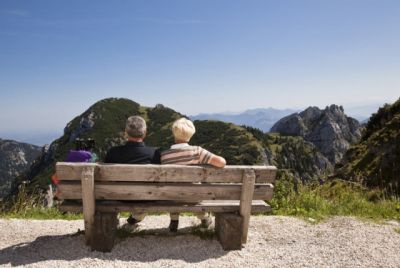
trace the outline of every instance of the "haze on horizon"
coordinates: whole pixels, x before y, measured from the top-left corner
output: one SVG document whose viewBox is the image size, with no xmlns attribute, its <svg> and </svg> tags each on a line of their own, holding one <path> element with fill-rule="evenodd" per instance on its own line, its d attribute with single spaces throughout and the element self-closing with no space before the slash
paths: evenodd
<svg viewBox="0 0 400 268">
<path fill-rule="evenodd" d="M 4 0 L 0 5 L 0 133 L 23 132 L 61 132 L 67 123 L 97 101 L 107 97 L 125 97 L 150 107 L 160 103 L 184 114 L 191 115 L 201 113 L 236 112 L 257 108 L 301 109 L 310 106 L 324 107 L 333 103 L 353 108 L 394 102 L 399 98 L 400 48 L 400 2 L 387 0 L 291 1 L 130 1 L 59 1 L 16 1 Z"/>
</svg>

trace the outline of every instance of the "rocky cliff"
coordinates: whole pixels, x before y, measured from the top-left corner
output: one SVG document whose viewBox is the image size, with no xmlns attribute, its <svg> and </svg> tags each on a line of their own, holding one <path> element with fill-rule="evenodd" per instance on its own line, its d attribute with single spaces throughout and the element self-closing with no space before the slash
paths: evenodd
<svg viewBox="0 0 400 268">
<path fill-rule="evenodd" d="M 13 179 L 21 174 L 27 170 L 36 158 L 40 155 L 41 151 L 41 147 L 25 143 L 21 143 L 16 141 L 8 140 L 4 140 L 0 139 L 0 198 L 7 194 L 10 189 L 11 184 Z"/>
<path fill-rule="evenodd" d="M 281 119 L 271 128 L 271 132 L 276 132 L 284 135 L 299 136 L 303 137 L 306 141 L 310 142 L 315 145 L 322 154 L 333 164 L 338 163 L 350 146 L 353 143 L 359 140 L 361 136 L 361 125 L 357 120 L 347 116 L 345 114 L 342 106 L 332 105 L 322 110 L 317 107 L 310 107 L 300 113 L 295 113 Z"/>
</svg>

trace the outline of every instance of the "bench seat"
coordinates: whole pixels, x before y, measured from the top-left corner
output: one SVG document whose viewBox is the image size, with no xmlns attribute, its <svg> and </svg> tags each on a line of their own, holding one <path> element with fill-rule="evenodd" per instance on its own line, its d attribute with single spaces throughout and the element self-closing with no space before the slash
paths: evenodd
<svg viewBox="0 0 400 268">
<path fill-rule="evenodd" d="M 211 212 L 215 213 L 228 212 L 235 212 L 239 211 L 240 205 L 240 200 L 205 200 L 197 203 L 190 203 L 167 201 L 99 201 L 96 202 L 96 210 L 102 212 L 130 212 L 139 214 L 140 213 L 166 213 L 170 212 L 172 213 L 195 212 Z M 66 201 L 58 208 L 63 212 L 83 212 L 82 204 L 76 202 Z M 271 206 L 262 200 L 253 200 L 251 211 L 253 213 L 262 213 L 271 211 Z"/>
</svg>

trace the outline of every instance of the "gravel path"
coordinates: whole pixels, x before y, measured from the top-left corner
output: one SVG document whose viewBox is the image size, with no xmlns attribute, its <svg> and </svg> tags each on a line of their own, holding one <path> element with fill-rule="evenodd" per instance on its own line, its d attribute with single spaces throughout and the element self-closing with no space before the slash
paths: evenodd
<svg viewBox="0 0 400 268">
<path fill-rule="evenodd" d="M 10 220 L 0 219 L 0 267 L 20 266 L 37 267 L 182 267 L 190 266 L 199 267 L 400 267 L 400 234 L 394 230 L 400 228 L 399 223 L 379 224 L 364 222 L 347 217 L 337 217 L 320 224 L 312 224 L 293 217 L 257 216 L 251 218 L 248 244 L 240 251 L 224 251 L 216 240 L 205 240 L 187 233 L 190 228 L 199 223 L 195 217 L 181 217 L 179 235 L 171 235 L 163 228 L 168 226 L 169 216 L 149 216 L 140 224 L 139 229 L 151 230 L 159 234 L 140 236 L 135 236 L 119 240 L 111 253 L 92 252 L 84 244 L 84 236 L 76 232 L 83 227 L 83 220 L 73 221 L 49 220 L 45 221 L 25 220 Z M 121 224 L 126 222 L 121 218 Z"/>
</svg>

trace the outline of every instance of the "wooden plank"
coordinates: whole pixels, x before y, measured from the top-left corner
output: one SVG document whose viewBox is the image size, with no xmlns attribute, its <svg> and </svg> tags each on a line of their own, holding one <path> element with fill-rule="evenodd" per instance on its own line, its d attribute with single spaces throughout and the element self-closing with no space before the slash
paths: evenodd
<svg viewBox="0 0 400 268">
<path fill-rule="evenodd" d="M 133 184 L 125 183 L 116 183 L 109 182 L 105 183 L 98 183 L 94 186 L 95 192 L 95 198 L 98 200 L 165 200 L 188 201 L 215 200 L 241 200 L 241 184 L 193 184 L 183 183 L 179 184 L 163 183 L 137 183 Z M 59 183 L 59 199 L 82 199 L 82 190 L 81 185 L 72 183 Z M 273 188 L 273 184 L 255 184 L 253 200 L 269 200 L 272 198 Z"/>
<path fill-rule="evenodd" d="M 192 166 L 170 165 L 138 165 L 116 164 L 73 163 L 57 162 L 56 167 L 57 176 L 61 180 L 80 180 L 80 175 L 84 167 L 88 165 L 97 167 L 97 173 L 96 180 L 101 181 L 145 181 L 168 182 L 207 182 L 211 183 L 220 182 L 227 182 L 240 183 L 242 180 L 244 170 L 254 170 L 257 183 L 273 183 L 275 179 L 277 169 L 273 166 L 227 166 L 221 169 L 208 166 Z"/>
<path fill-rule="evenodd" d="M 246 243 L 247 241 L 248 232 L 250 216 L 251 212 L 252 200 L 253 194 L 255 190 L 254 188 L 255 184 L 255 176 L 254 171 L 250 170 L 246 170 L 244 173 L 243 180 L 241 195 L 240 200 L 240 215 L 242 216 L 243 222 L 242 229 L 243 227 L 242 238 L 242 243 Z"/>
<path fill-rule="evenodd" d="M 99 168 L 97 163 L 79 163 L 61 162 L 57 162 L 56 165 L 56 170 L 57 176 L 59 180 L 81 180 L 81 175 L 85 167 L 91 167 L 95 169 Z"/>
<path fill-rule="evenodd" d="M 95 171 L 93 166 L 87 166 L 82 170 L 81 191 L 79 191 L 82 197 L 84 219 L 85 231 L 85 238 L 86 244 L 90 244 L 90 240 L 92 231 L 93 221 L 94 221 L 95 207 L 94 183 Z"/>
<path fill-rule="evenodd" d="M 107 212 L 122 212 L 143 213 L 157 213 L 170 212 L 174 213 L 193 212 L 213 212 L 217 213 L 222 212 L 235 212 L 239 211 L 240 205 L 240 200 L 206 200 L 196 203 L 166 201 L 134 201 L 106 202 L 100 201 L 96 203 L 96 211 Z M 261 200 L 253 200 L 251 210 L 252 213 L 259 213 L 272 211 L 270 205 Z M 82 212 L 82 205 L 75 202 L 64 201 L 59 208 L 62 212 Z"/>
</svg>

